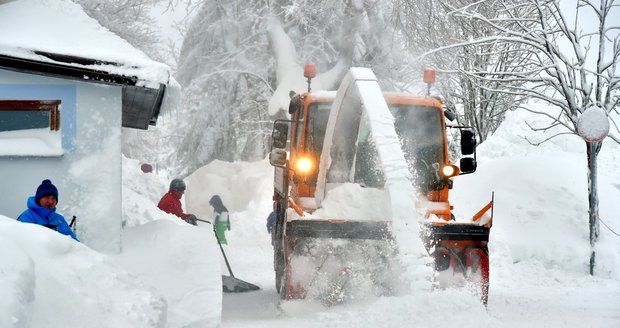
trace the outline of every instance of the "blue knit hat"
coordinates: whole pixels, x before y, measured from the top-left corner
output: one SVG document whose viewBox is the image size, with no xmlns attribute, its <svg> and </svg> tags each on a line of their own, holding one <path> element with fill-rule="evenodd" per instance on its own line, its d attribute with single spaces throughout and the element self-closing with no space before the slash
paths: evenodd
<svg viewBox="0 0 620 328">
<path fill-rule="evenodd" d="M 35 196 L 35 202 L 38 204 L 41 198 L 51 195 L 55 196 L 58 201 L 58 191 L 57 189 L 52 183 L 49 179 L 45 179 L 37 189 Z"/>
</svg>

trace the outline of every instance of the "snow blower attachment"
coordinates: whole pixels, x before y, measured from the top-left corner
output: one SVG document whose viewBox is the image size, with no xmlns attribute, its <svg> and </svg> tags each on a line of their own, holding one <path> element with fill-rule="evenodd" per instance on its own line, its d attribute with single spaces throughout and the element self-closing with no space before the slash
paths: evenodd
<svg viewBox="0 0 620 328">
<path fill-rule="evenodd" d="M 320 91 L 302 93 L 294 98 L 302 100 L 293 112 L 292 120 L 277 120 L 274 124 L 270 162 L 275 168 L 273 197 L 276 221 L 272 234 L 276 288 L 284 300 L 317 296 L 336 302 L 346 299 L 347 288 L 366 283 L 360 276 L 368 276 L 372 284 L 379 287 L 378 295 L 388 295 L 399 289 L 398 280 L 387 276 L 392 272 L 402 271 L 394 257 L 397 252 L 392 227 L 394 223 L 385 214 L 399 211 L 415 223 L 417 211 L 426 214 L 418 220 L 424 248 L 435 261 L 436 278 L 440 287 L 476 284 L 482 301 L 486 304 L 489 282 L 488 240 L 492 221 L 493 200 L 470 219 L 455 219 L 448 197 L 454 177 L 475 172 L 476 166 L 476 142 L 472 129 L 461 126 L 446 126 L 444 108 L 437 98 L 400 93 L 382 92 L 372 71 L 353 67 L 336 92 Z M 446 131 L 447 127 L 459 129 L 462 158 L 458 167 L 449 161 Z M 411 199 L 393 200 L 391 195 L 401 195 L 411 189 Z M 314 74 L 306 74 L 309 83 Z M 413 204 L 416 193 L 419 202 Z"/>
<path fill-rule="evenodd" d="M 261 289 L 260 287 L 251 283 L 242 280 L 235 277 L 232 271 L 226 255 L 224 250 L 217 236 L 215 228 L 213 229 L 215 236 L 224 259 L 230 276 L 222 275 L 222 280 L 223 292 L 228 293 L 238 293 L 252 291 Z M 198 219 L 195 220 L 213 225 L 210 221 Z"/>
</svg>

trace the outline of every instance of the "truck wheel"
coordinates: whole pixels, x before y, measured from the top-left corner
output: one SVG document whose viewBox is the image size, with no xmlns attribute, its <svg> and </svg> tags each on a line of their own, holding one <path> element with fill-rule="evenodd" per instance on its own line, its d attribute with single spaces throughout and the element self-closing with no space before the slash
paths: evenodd
<svg viewBox="0 0 620 328">
<path fill-rule="evenodd" d="M 275 280 L 275 284 L 276 290 L 279 294 L 281 289 L 282 284 L 283 270 L 284 272 L 283 256 L 281 250 L 277 249 L 279 250 L 274 250 L 274 260 Z"/>
<path fill-rule="evenodd" d="M 290 284 L 290 268 L 283 265 L 283 269 L 280 276 L 280 291 L 279 291 L 281 299 L 284 300 L 292 299 L 292 287 Z"/>
<path fill-rule="evenodd" d="M 282 274 L 278 271 L 276 269 L 275 276 L 275 287 L 277 292 L 279 293 L 281 288 L 281 280 Z"/>
<path fill-rule="evenodd" d="M 454 260 L 451 255 L 450 251 L 445 247 L 441 246 L 437 246 L 433 254 L 431 254 L 434 259 L 435 271 L 444 271 L 450 268 L 450 267 L 454 267 Z"/>
<path fill-rule="evenodd" d="M 291 265 L 292 259 L 296 255 L 294 250 L 295 250 L 299 240 L 293 239 L 289 239 L 284 242 L 286 249 L 282 249 L 282 257 L 280 257 L 282 265 L 280 284 L 280 293 L 281 299 L 289 300 L 290 299 L 301 299 L 305 298 L 306 291 L 302 285 L 294 280 L 295 268 Z M 286 255 L 286 261 L 284 260 Z"/>
<path fill-rule="evenodd" d="M 465 250 L 465 256 L 468 279 L 470 281 L 480 285 L 480 297 L 484 305 L 486 306 L 488 302 L 489 282 L 489 267 L 488 246 L 483 246 L 471 247 Z"/>
</svg>

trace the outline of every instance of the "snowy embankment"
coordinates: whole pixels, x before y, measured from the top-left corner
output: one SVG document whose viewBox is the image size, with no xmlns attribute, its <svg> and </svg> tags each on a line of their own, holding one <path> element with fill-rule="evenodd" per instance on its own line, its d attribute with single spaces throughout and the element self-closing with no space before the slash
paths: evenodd
<svg viewBox="0 0 620 328">
<path fill-rule="evenodd" d="M 222 300 L 221 274 L 218 264 L 221 256 L 210 227 L 194 227 L 174 216 L 160 211 L 156 206 L 162 195 L 167 191 L 168 179 L 153 173 L 144 174 L 139 169 L 139 161 L 124 158 L 123 167 L 123 220 L 124 224 L 123 235 L 123 252 L 115 257 L 115 261 L 126 270 L 140 278 L 144 283 L 156 287 L 168 303 L 167 320 L 167 327 L 184 327 L 192 324 L 201 327 L 214 327 L 219 325 Z"/>
<path fill-rule="evenodd" d="M 534 148 L 522 137 L 527 135 L 530 140 L 543 140 L 545 136 L 535 136 L 523 122 L 524 118 L 536 126 L 545 124 L 539 118 L 523 112 L 510 112 L 496 133 L 478 148 L 478 169 L 475 174 L 456 178 L 452 198 L 457 215 L 471 216 L 495 193 L 494 222 L 490 238 L 491 284 L 489 303 L 489 314 L 503 319 L 505 326 L 517 326 L 614 327 L 620 327 L 620 238 L 602 224 L 600 238 L 597 244 L 596 268 L 594 277 L 587 274 L 590 254 L 588 221 L 587 166 L 584 142 L 577 136 L 560 137 Z M 617 233 L 620 233 L 620 203 L 620 147 L 612 142 L 606 141 L 599 155 L 598 172 L 600 218 Z M 559 131 L 549 131 L 548 137 Z"/>
<path fill-rule="evenodd" d="M 0 327 L 184 327 L 188 326 L 213 327 L 219 325 L 221 308 L 221 281 L 218 263 L 220 254 L 210 229 L 196 228 L 158 210 L 156 204 L 167 184 L 155 174 L 140 173 L 138 162 L 128 159 L 123 162 L 125 177 L 123 189 L 124 205 L 123 251 L 119 254 L 101 254 L 65 236 L 38 225 L 19 223 L 12 218 L 0 217 Z"/>
<path fill-rule="evenodd" d="M 517 122 L 529 116 L 520 113 L 508 113 L 507 121 L 502 125 L 493 137 L 479 147 L 478 152 L 479 167 L 475 174 L 455 179 L 453 198 L 457 215 L 470 216 L 489 200 L 494 190 L 495 194 L 494 224 L 490 241 L 495 251 L 491 255 L 496 261 L 517 263 L 524 262 L 535 262 L 546 268 L 581 274 L 587 270 L 590 253 L 588 222 L 587 167 L 584 142 L 577 136 L 566 137 L 535 147 L 519 136 L 532 135 L 524 124 Z M 617 201 L 620 197 L 620 146 L 610 142 L 604 144 L 599 155 L 598 173 L 600 218 L 611 228 L 620 233 L 620 205 Z M 601 233 L 597 248 L 597 262 L 596 277 L 620 279 L 620 239 L 601 223 Z"/>
<path fill-rule="evenodd" d="M 115 266 L 110 258 L 94 251 L 68 237 L 41 226 L 21 223 L 0 215 L 0 276 L 0 327 L 164 327 L 167 308 L 166 301 L 157 290 L 146 285 L 136 277 Z"/>
</svg>

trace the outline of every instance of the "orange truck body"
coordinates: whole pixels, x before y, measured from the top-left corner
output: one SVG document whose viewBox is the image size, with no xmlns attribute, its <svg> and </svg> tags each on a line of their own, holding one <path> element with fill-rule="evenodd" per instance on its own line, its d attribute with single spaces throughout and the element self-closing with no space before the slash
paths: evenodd
<svg viewBox="0 0 620 328">
<path fill-rule="evenodd" d="M 274 268 L 276 272 L 276 287 L 284 299 L 305 297 L 303 287 L 292 285 L 290 278 L 291 257 L 296 244 L 304 236 L 292 235 L 293 228 L 286 214 L 286 209 L 291 208 L 300 216 L 305 212 L 311 213 L 316 209 L 305 205 L 304 198 L 313 198 L 315 193 L 318 168 L 309 174 L 297 174 L 293 167 L 298 159 L 305 156 L 311 156 L 315 163 L 319 163 L 320 152 L 311 149 L 312 136 L 311 118 L 313 110 L 318 110 L 318 106 L 330 106 L 335 97 L 335 93 L 320 92 L 298 94 L 297 108 L 291 118 L 289 158 L 290 168 L 276 168 L 276 181 L 287 180 L 285 191 L 274 189 L 274 209 L 278 213 L 279 229 L 275 229 L 273 239 L 274 251 Z M 444 271 L 449 269 L 466 276 L 475 273 L 481 282 L 480 297 L 486 305 L 488 294 L 489 263 L 487 243 L 492 220 L 487 214 L 493 205 L 492 201 L 476 214 L 471 223 L 455 224 L 449 199 L 449 191 L 452 187 L 451 180 L 440 187 L 427 190 L 419 195 L 421 206 L 432 204 L 426 211 L 427 218 L 434 215 L 444 220 L 429 220 L 424 223 L 426 234 L 422 237 L 430 255 L 434 258 L 436 271 Z M 408 105 L 424 107 L 439 111 L 441 118 L 441 126 L 437 126 L 443 137 L 443 165 L 452 165 L 456 171 L 454 176 L 458 176 L 460 172 L 458 167 L 449 161 L 447 128 L 444 116 L 444 108 L 439 100 L 429 97 L 421 97 L 403 93 L 394 93 L 386 92 L 384 96 L 388 106 Z M 346 227 L 348 217 L 341 220 L 324 220 L 319 224 Z"/>
</svg>

